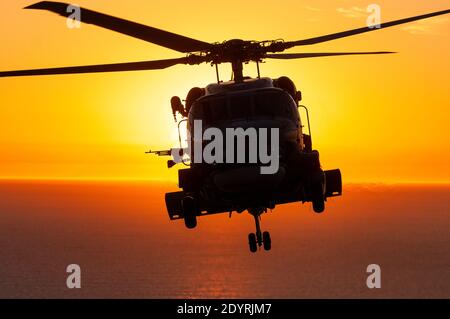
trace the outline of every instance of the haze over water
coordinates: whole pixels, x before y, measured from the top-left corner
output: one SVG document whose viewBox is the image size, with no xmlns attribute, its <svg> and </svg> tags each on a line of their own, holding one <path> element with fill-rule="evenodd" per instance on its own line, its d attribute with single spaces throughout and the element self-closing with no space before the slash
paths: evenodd
<svg viewBox="0 0 450 319">
<path fill-rule="evenodd" d="M 279 206 L 271 213 L 263 215 L 262 227 L 271 232 L 273 248 L 270 252 L 262 250 L 255 254 L 248 252 L 247 234 L 254 231 L 254 223 L 249 214 L 233 214 L 232 219 L 226 214 L 199 218 L 199 227 L 193 231 L 185 229 L 182 221 L 170 222 L 164 204 L 164 192 L 177 190 L 173 185 L 149 183 L 82 182 L 15 182 L 0 183 L 0 298 L 22 297 L 157 298 L 238 298 L 395 297 L 404 298 L 427 297 L 450 298 L 450 186 L 415 185 L 405 186 L 347 185 L 343 197 L 330 199 L 325 214 L 314 214 L 309 204 L 294 204 Z M 82 288 L 77 290 L 66 289 L 66 266 L 73 263 L 80 264 L 82 271 Z M 366 266 L 373 263 L 381 265 L 382 289 L 370 290 L 366 287 Z"/>
</svg>

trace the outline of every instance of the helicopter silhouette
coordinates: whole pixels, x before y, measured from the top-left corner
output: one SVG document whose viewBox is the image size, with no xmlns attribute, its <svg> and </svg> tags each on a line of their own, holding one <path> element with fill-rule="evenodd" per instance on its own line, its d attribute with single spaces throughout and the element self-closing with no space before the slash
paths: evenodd
<svg viewBox="0 0 450 319">
<path fill-rule="evenodd" d="M 308 109 L 300 103 L 302 97 L 292 80 L 285 76 L 274 79 L 260 76 L 259 64 L 267 59 L 296 59 L 321 57 L 396 53 L 391 51 L 354 52 L 280 53 L 291 48 L 321 43 L 449 13 L 450 9 L 383 23 L 377 28 L 369 26 L 296 41 L 273 40 L 265 41 L 248 41 L 237 39 L 214 43 L 209 43 L 90 10 L 80 8 L 81 22 L 88 23 L 174 50 L 186 54 L 181 58 L 135 62 L 9 71 L 0 72 L 0 77 L 69 74 L 151 70 L 159 70 L 180 64 L 195 65 L 207 62 L 216 67 L 217 81 L 203 88 L 195 87 L 190 90 L 185 100 L 185 105 L 177 95 L 171 99 L 172 112 L 176 121 L 179 114 L 182 118 L 181 122 L 187 122 L 189 149 L 181 148 L 148 152 L 163 156 L 179 156 L 178 161 L 168 160 L 169 168 L 180 162 L 189 168 L 179 170 L 179 185 L 181 191 L 166 194 L 165 199 L 170 220 L 183 219 L 187 228 L 196 228 L 198 217 L 212 214 L 248 211 L 254 218 L 257 232 L 248 234 L 248 243 L 251 252 L 256 252 L 262 245 L 265 250 L 271 250 L 272 240 L 268 231 L 261 232 L 260 220 L 262 214 L 280 204 L 296 202 L 312 202 L 313 210 L 317 213 L 323 212 L 328 198 L 342 195 L 342 183 L 340 169 L 323 170 L 319 158 L 319 151 L 313 150 Z M 212 135 L 205 139 L 204 133 L 209 129 L 214 129 L 217 134 L 233 129 L 241 132 L 231 136 L 231 142 L 216 143 L 210 154 L 214 159 L 209 161 L 194 160 L 207 146 L 207 140 L 212 141 Z M 269 174 L 263 174 L 262 169 L 267 168 L 267 162 L 254 158 L 251 143 L 251 132 L 255 132 L 256 150 L 270 147 L 270 154 L 277 164 L 275 170 Z M 50 1 L 42 1 L 25 8 L 45 10 L 67 17 L 71 15 L 68 4 Z M 233 79 L 225 83 L 219 80 L 218 64 L 231 63 Z M 244 77 L 243 64 L 255 61 L 258 72 L 257 78 Z M 299 108 L 305 109 L 308 132 L 304 132 L 305 127 L 302 123 Z M 202 137 L 195 136 L 196 127 Z M 233 143 L 241 136 L 241 143 Z"/>
</svg>

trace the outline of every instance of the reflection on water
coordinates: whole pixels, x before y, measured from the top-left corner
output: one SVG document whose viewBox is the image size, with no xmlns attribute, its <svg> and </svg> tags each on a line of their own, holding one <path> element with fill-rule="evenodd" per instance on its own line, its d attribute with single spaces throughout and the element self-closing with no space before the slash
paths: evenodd
<svg viewBox="0 0 450 319">
<path fill-rule="evenodd" d="M 277 207 L 273 212 L 263 216 L 262 227 L 272 233 L 273 251 L 250 254 L 247 247 L 247 234 L 253 231 L 253 220 L 248 214 L 234 215 L 230 220 L 227 214 L 200 218 L 198 230 L 185 230 L 182 222 L 170 222 L 164 209 L 163 194 L 175 188 L 164 184 L 137 183 L 1 182 L 0 187 L 0 297 L 79 297 L 214 298 L 388 297 L 450 297 L 450 186 L 347 186 L 343 197 L 329 200 L 327 211 L 321 215 L 315 215 L 309 205 L 294 204 Z M 82 269 L 82 290 L 65 289 L 66 265 L 78 263 Z M 382 289 L 374 291 L 366 288 L 366 266 L 374 262 L 382 267 Z"/>
</svg>

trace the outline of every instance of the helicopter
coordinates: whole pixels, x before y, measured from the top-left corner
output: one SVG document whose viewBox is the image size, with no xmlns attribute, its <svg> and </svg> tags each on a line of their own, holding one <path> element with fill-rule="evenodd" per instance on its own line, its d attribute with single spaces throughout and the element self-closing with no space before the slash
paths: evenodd
<svg viewBox="0 0 450 319">
<path fill-rule="evenodd" d="M 294 41 L 275 40 L 253 41 L 235 39 L 222 42 L 210 43 L 79 7 L 81 22 L 95 25 L 182 53 L 183 57 L 173 59 L 94 65 L 8 71 L 0 72 L 0 77 L 90 73 L 105 72 L 159 70 L 180 64 L 193 65 L 208 63 L 216 68 L 217 82 L 204 87 L 194 87 L 188 93 L 184 103 L 178 96 L 171 97 L 170 104 L 175 121 L 181 116 L 178 126 L 180 147 L 167 150 L 146 152 L 164 156 L 173 156 L 167 161 L 168 169 L 179 163 L 187 167 L 178 171 L 178 185 L 181 191 L 166 193 L 165 200 L 170 220 L 183 219 L 186 227 L 192 229 L 197 227 L 197 217 L 220 213 L 247 212 L 254 217 L 256 231 L 247 235 L 250 252 L 257 252 L 261 247 L 270 251 L 272 244 L 270 232 L 261 230 L 261 216 L 278 205 L 296 202 L 311 202 L 314 212 L 321 213 L 325 210 L 325 203 L 330 197 L 342 196 L 342 177 L 339 169 L 322 170 L 318 150 L 313 150 L 308 108 L 300 104 L 302 95 L 292 80 L 285 76 L 273 79 L 261 76 L 259 64 L 268 59 L 290 60 L 307 58 L 396 53 L 391 51 L 352 52 L 281 53 L 291 48 L 322 43 L 450 13 L 449 9 L 383 23 L 378 27 L 370 26 Z M 67 18 L 71 15 L 70 4 L 51 1 L 42 1 L 24 8 L 50 11 Z M 231 63 L 233 78 L 226 82 L 220 80 L 218 64 Z M 256 78 L 244 76 L 243 65 L 250 62 L 256 63 L 258 73 Z M 186 121 L 188 147 L 181 147 L 180 124 Z M 299 110 L 304 110 L 307 125 L 303 125 Z M 221 134 L 230 132 L 232 137 L 220 140 Z M 209 150 L 209 156 L 204 156 L 205 149 Z M 267 166 L 275 163 L 274 170 Z"/>
</svg>

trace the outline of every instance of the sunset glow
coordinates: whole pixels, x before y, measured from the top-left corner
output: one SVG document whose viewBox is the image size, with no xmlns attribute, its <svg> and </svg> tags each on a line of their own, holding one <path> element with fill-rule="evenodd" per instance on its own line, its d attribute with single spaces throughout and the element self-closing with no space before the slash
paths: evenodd
<svg viewBox="0 0 450 319">
<path fill-rule="evenodd" d="M 309 47 L 301 48 L 309 51 L 397 51 L 395 55 L 336 57 L 295 61 L 269 61 L 261 66 L 262 76 L 277 77 L 288 74 L 303 92 L 303 103 L 309 107 L 315 148 L 319 150 L 324 168 L 341 168 L 345 182 L 414 182 L 443 183 L 450 182 L 450 151 L 448 122 L 450 113 L 449 73 L 450 17 L 443 16 L 407 25 Z M 165 159 L 143 154 L 149 149 L 164 149 L 177 146 L 178 140 L 169 101 L 174 94 L 184 99 L 190 87 L 203 86 L 215 81 L 215 70 L 209 65 L 196 66 L 177 66 L 166 70 L 109 74 L 71 75 L 0 79 L 0 178 L 11 179 L 154 179 L 176 182 L 176 169 L 167 170 Z M 367 1 L 290 1 L 266 2 L 229 0 L 226 5 L 208 1 L 168 1 L 156 0 L 104 1 L 78 0 L 81 6 L 209 42 L 215 42 L 235 38 L 262 40 L 283 38 L 293 40 L 365 26 Z M 68 29 L 64 19 L 48 12 L 21 9 L 35 1 L 16 0 L 0 2 L 0 34 L 2 45 L 0 52 L 0 70 L 6 70 L 136 61 L 180 57 L 179 53 L 93 26 L 84 24 L 80 29 Z M 384 21 L 445 9 L 449 5 L 440 1 L 380 1 Z M 227 81 L 231 72 L 226 64 L 221 69 L 222 78 Z M 251 63 L 245 67 L 248 75 L 256 76 L 256 67 Z"/>
</svg>

